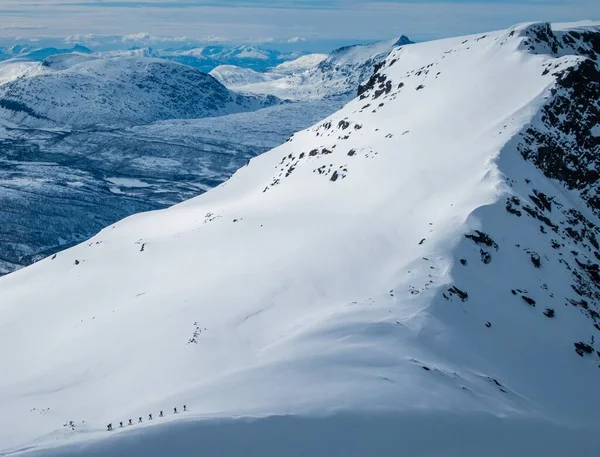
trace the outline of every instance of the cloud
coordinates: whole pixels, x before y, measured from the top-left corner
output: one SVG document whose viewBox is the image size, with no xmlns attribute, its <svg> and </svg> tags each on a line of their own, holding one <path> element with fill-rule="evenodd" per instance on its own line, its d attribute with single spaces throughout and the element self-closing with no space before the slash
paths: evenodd
<svg viewBox="0 0 600 457">
<path fill-rule="evenodd" d="M 295 43 L 306 42 L 307 40 L 307 39 L 303 37 L 296 36 L 287 40 L 287 43 Z"/>
<path fill-rule="evenodd" d="M 144 33 L 130 34 L 122 36 L 122 41 L 125 42 L 140 42 L 151 41 L 151 35 L 148 33 L 146 33 L 142 32 Z"/>
<path fill-rule="evenodd" d="M 64 38 L 63 42 L 67 44 L 85 44 L 89 46 L 95 47 L 101 45 L 104 37 L 99 36 L 89 33 L 85 34 L 76 34 L 70 35 Z"/>
<path fill-rule="evenodd" d="M 115 0 L 102 1 L 81 0 L 0 0 L 3 23 L 0 27 L 0 37 L 25 36 L 29 38 L 77 36 L 113 37 L 121 43 L 160 43 L 197 41 L 207 41 L 211 37 L 227 37 L 228 41 L 243 42 L 265 42 L 268 36 L 273 42 L 284 44 L 312 43 L 316 41 L 339 40 L 371 41 L 396 37 L 405 34 L 412 39 L 421 40 L 488 31 L 503 28 L 525 21 L 572 21 L 600 18 L 600 1 L 596 0 L 337 0 Z M 211 41 L 227 41 L 219 38 Z"/>
<path fill-rule="evenodd" d="M 139 33 L 127 34 L 120 37 L 120 41 L 127 43 L 135 42 L 136 43 L 183 43 L 187 42 L 194 41 L 193 39 L 185 36 L 163 36 L 153 35 L 149 33 L 145 32 Z"/>
<path fill-rule="evenodd" d="M 64 41 L 67 43 L 74 42 L 79 42 L 95 40 L 97 36 L 93 34 L 89 33 L 87 34 L 76 34 L 67 36 Z"/>
</svg>

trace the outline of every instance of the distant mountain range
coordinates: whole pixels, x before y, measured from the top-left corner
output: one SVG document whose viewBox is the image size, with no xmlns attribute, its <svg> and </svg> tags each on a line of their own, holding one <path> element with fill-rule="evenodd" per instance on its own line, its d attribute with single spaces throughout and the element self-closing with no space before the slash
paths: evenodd
<svg viewBox="0 0 600 457">
<path fill-rule="evenodd" d="M 71 48 L 57 48 L 53 47 L 41 48 L 33 48 L 29 46 L 16 45 L 10 48 L 0 48 L 0 60 L 16 59 L 40 61 L 54 55 L 74 53 L 91 54 L 100 57 L 112 57 L 135 56 L 151 57 L 174 61 L 193 67 L 204 72 L 208 72 L 220 65 L 234 65 L 259 71 L 263 71 L 276 66 L 284 62 L 296 59 L 307 53 L 301 51 L 289 52 L 282 52 L 274 50 L 264 49 L 258 46 L 244 45 L 235 46 L 213 45 L 198 47 L 188 47 L 165 49 L 155 49 L 151 47 L 138 47 L 121 50 L 99 52 L 95 52 L 84 46 L 76 45 Z"/>
<path fill-rule="evenodd" d="M 0 60 L 17 59 L 40 61 L 50 56 L 55 55 L 73 53 L 91 54 L 92 52 L 89 48 L 80 45 L 76 45 L 71 48 L 57 48 L 53 47 L 41 48 L 33 48 L 29 46 L 15 45 L 10 48 L 0 48 Z"/>
</svg>

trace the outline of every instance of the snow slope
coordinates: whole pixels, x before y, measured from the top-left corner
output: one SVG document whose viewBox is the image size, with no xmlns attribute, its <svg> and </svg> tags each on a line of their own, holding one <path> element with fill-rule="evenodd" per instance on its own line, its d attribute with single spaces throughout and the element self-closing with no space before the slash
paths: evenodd
<svg viewBox="0 0 600 457">
<path fill-rule="evenodd" d="M 375 66 L 382 61 L 396 47 L 412 43 L 407 37 L 403 36 L 398 39 L 373 43 L 374 44 L 349 46 L 337 49 L 325 58 L 321 55 L 305 56 L 295 61 L 285 63 L 272 69 L 264 76 L 262 81 L 255 75 L 251 77 L 242 69 L 237 70 L 238 76 L 234 77 L 234 69 L 228 67 L 225 72 L 219 66 L 210 73 L 218 79 L 229 88 L 243 93 L 266 94 L 293 100 L 310 100 L 328 98 L 336 98 L 348 101 L 354 97 L 358 86 L 370 77 Z"/>
<path fill-rule="evenodd" d="M 200 447 L 208 455 L 332 455 L 418 455 L 480 456 L 487 455 L 595 456 L 595 428 L 600 417 L 598 344 L 600 283 L 598 276 L 598 170 L 599 72 L 594 47 L 600 32 L 595 24 L 582 31 L 552 31 L 549 24 L 524 24 L 503 31 L 401 47 L 393 51 L 352 101 L 340 111 L 255 159 L 215 190 L 166 210 L 135 215 L 107 228 L 87 242 L 0 279 L 0 364 L 10 375 L 0 377 L 0 442 L 5 453 L 32 449 L 36 455 L 189 455 Z M 118 429 L 117 423 L 143 415 L 144 424 Z M 171 408 L 185 404 L 190 411 L 173 415 Z M 250 422 L 234 420 L 238 416 L 267 418 Z"/>
<path fill-rule="evenodd" d="M 197 195 L 221 183 L 250 158 L 277 145 L 297 129 L 304 128 L 339 108 L 340 102 L 318 101 L 293 106 L 289 104 L 252 115 L 243 115 L 280 102 L 269 96 L 246 96 L 232 93 L 208 75 L 176 63 L 153 58 L 161 53 L 146 48 L 129 51 L 128 55 L 72 53 L 48 56 L 41 62 L 17 59 L 0 62 L 0 222 L 0 276 L 88 238 L 105 226 L 133 213 L 166 207 Z M 115 186 L 104 178 L 139 179 L 149 185 L 144 189 Z M 168 129 L 158 126 L 154 130 L 153 121 L 170 120 Z M 30 51 L 15 47 L 12 53 L 21 55 Z M 127 130 L 132 124 L 141 128 L 134 131 Z M 235 129 L 238 135 L 232 136 L 229 129 Z M 203 122 L 208 117 L 222 118 Z"/>
<path fill-rule="evenodd" d="M 65 129 L 0 128 L 0 252 L 0 276 L 87 239 L 109 224 L 135 213 L 167 207 L 198 195 L 226 180 L 251 158 L 281 144 L 294 132 L 307 127 L 340 108 L 342 103 L 324 100 L 310 102 L 282 104 L 254 111 L 200 119 L 174 119 L 126 128 L 73 130 Z M 119 185 L 128 181 L 144 183 L 144 187 Z"/>
<path fill-rule="evenodd" d="M 0 85 L 22 78 L 26 78 L 30 75 L 34 75 L 39 74 L 42 70 L 39 64 L 35 62 L 27 61 L 10 60 L 6 61 L 0 62 Z"/>
<path fill-rule="evenodd" d="M 165 60 L 142 57 L 128 57 L 100 58 L 84 54 L 71 53 L 52 56 L 37 64 L 7 61 L 0 66 L 0 119 L 15 124 L 36 127 L 42 126 L 88 128 L 100 125 L 121 127 L 125 125 L 141 124 L 163 119 L 207 117 L 254 110 L 278 103 L 276 98 L 268 96 L 245 96 L 232 93 L 210 76 L 192 68 Z M 14 73 L 21 74 L 18 78 L 13 77 Z"/>
</svg>

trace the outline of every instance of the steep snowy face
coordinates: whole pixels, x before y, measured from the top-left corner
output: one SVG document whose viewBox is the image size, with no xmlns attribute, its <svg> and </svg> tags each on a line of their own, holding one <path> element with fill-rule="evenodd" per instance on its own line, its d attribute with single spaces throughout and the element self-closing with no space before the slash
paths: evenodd
<svg viewBox="0 0 600 457">
<path fill-rule="evenodd" d="M 317 55 L 309 60 L 307 55 L 297 61 L 298 70 L 289 73 L 289 67 L 293 68 L 293 62 L 289 62 L 273 69 L 269 73 L 272 77 L 262 82 L 249 80 L 245 86 L 238 81 L 234 84 L 230 85 L 223 81 L 226 86 L 244 93 L 268 94 L 294 100 L 308 100 L 328 98 L 336 98 L 349 101 L 354 95 L 357 87 L 371 76 L 376 65 L 382 62 L 393 48 L 413 43 L 404 35 L 400 39 L 375 43 L 368 45 L 361 45 L 349 46 L 338 49 L 325 58 Z M 316 65 L 305 67 L 304 62 L 311 63 L 318 61 Z"/>
<path fill-rule="evenodd" d="M 278 103 L 276 98 L 268 96 L 244 96 L 231 93 L 211 76 L 186 66 L 163 60 L 139 57 L 98 58 L 82 54 L 66 54 L 52 56 L 38 64 L 35 71 L 28 71 L 18 78 L 0 77 L 4 81 L 0 86 L 0 116 L 8 122 L 36 126 L 48 124 L 63 127 L 119 126 L 145 123 L 157 120 L 177 118 L 200 118 L 253 110 Z M 2 65 L 3 72 L 14 73 L 11 62 Z M 23 64 L 17 62 L 20 71 Z"/>
<path fill-rule="evenodd" d="M 0 366 L 10 367 L 9 376 L 0 377 L 0 442 L 8 449 L 36 448 L 100 437 L 117 440 L 129 432 L 106 433 L 105 425 L 177 405 L 191 405 L 188 418 L 287 414 L 318 415 L 342 411 L 400 414 L 407 419 L 403 434 L 427 437 L 432 425 L 450 414 L 463 431 L 453 455 L 480 455 L 486 444 L 475 444 L 470 428 L 482 417 L 499 417 L 528 433 L 537 421 L 555 437 L 571 431 L 581 439 L 577 448 L 590 449 L 595 437 L 590 428 L 600 419 L 600 400 L 594 394 L 600 376 L 598 246 L 597 182 L 586 175 L 598 169 L 598 26 L 553 28 L 547 24 L 528 24 L 497 32 L 405 46 L 391 52 L 354 99 L 340 111 L 257 158 L 216 189 L 167 210 L 136 215 L 105 229 L 87 242 L 0 279 L 0 347 L 16 348 L 0 352 Z M 577 171 L 573 157 L 586 157 L 585 167 Z M 524 455 L 515 441 L 513 455 Z"/>
</svg>

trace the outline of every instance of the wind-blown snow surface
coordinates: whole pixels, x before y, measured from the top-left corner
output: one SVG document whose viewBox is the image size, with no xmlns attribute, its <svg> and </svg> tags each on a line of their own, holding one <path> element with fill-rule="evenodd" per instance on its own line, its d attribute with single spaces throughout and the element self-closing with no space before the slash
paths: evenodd
<svg viewBox="0 0 600 457">
<path fill-rule="evenodd" d="M 357 98 L 335 114 L 256 159 L 215 190 L 166 210 L 136 215 L 107 228 L 83 244 L 0 279 L 0 364 L 10 375 L 0 377 L 0 441 L 5 451 L 38 450 L 40 455 L 187 455 L 199 448 L 209 455 L 400 455 L 478 456 L 483 455 L 595 455 L 594 428 L 600 418 L 598 347 L 592 337 L 598 334 L 598 180 L 569 179 L 597 169 L 598 74 L 596 50 L 599 29 L 552 31 L 547 24 L 527 24 L 503 31 L 402 47 L 391 53 Z M 151 413 L 155 421 L 107 433 L 106 426 Z M 585 170 L 577 171 L 570 154 L 586 158 Z M 251 422 L 230 419 L 239 416 L 272 417 Z M 171 408 L 185 404 L 191 411 L 174 415 Z"/>
</svg>

